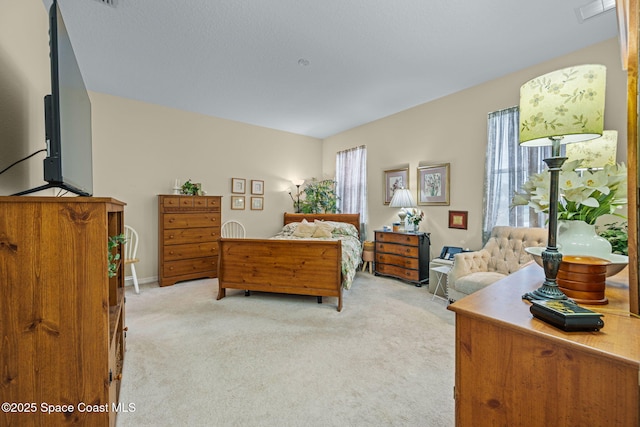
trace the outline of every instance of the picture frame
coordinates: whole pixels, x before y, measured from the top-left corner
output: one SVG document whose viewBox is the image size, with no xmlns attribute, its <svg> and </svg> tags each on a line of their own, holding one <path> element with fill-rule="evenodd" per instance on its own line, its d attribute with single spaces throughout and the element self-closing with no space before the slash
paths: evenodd
<svg viewBox="0 0 640 427">
<path fill-rule="evenodd" d="M 264 201 L 264 197 L 251 197 L 251 210 L 263 210 Z"/>
<path fill-rule="evenodd" d="M 234 210 L 244 210 L 245 208 L 245 196 L 231 196 L 231 209 Z"/>
<path fill-rule="evenodd" d="M 421 166 L 417 168 L 418 178 L 418 205 L 450 205 L 450 162 L 445 164 Z"/>
<path fill-rule="evenodd" d="M 251 194 L 259 195 L 263 195 L 264 193 L 264 181 L 262 180 L 251 180 Z"/>
<path fill-rule="evenodd" d="M 246 180 L 241 178 L 232 178 L 232 187 L 231 192 L 235 194 L 245 194 Z"/>
<path fill-rule="evenodd" d="M 384 193 L 384 204 L 389 205 L 393 196 L 394 191 L 398 188 L 404 188 L 409 189 L 409 167 L 406 168 L 387 170 L 384 171 L 384 181 L 383 185 Z"/>
<path fill-rule="evenodd" d="M 468 211 L 449 211 L 449 228 L 460 229 L 467 229 L 468 219 Z"/>
</svg>

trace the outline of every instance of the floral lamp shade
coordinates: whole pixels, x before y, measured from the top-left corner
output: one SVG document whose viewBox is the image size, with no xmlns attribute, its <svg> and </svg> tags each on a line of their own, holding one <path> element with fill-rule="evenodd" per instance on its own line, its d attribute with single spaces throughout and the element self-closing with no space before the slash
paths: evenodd
<svg viewBox="0 0 640 427">
<path fill-rule="evenodd" d="M 618 132 L 614 130 L 605 130 L 600 138 L 594 139 L 589 141 L 572 144 L 566 146 L 566 155 L 569 162 L 576 160 L 580 161 L 577 169 L 601 169 L 608 165 L 616 165 L 617 139 Z"/>
<path fill-rule="evenodd" d="M 539 146 L 552 145 L 552 139 L 561 139 L 561 144 L 590 140 L 599 137 L 603 131 L 606 76 L 606 67 L 602 65 L 588 64 L 561 69 L 530 80 L 520 88 L 520 144 L 524 146 Z"/>
</svg>

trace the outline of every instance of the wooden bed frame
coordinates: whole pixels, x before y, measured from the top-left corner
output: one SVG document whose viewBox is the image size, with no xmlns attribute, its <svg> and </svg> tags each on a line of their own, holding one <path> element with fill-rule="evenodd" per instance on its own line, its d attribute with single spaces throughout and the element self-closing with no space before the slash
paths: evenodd
<svg viewBox="0 0 640 427">
<path fill-rule="evenodd" d="M 226 296 L 226 289 L 244 289 L 247 296 L 252 291 L 256 291 L 316 296 L 321 304 L 323 296 L 338 298 L 337 310 L 342 311 L 342 278 L 341 267 L 342 247 L 340 241 L 319 240 L 315 241 L 304 240 L 252 239 L 221 238 L 219 242 L 219 256 L 218 273 L 219 289 L 217 301 Z M 294 222 L 321 220 L 343 222 L 353 224 L 360 233 L 360 214 L 298 214 L 284 213 L 284 225 Z"/>
</svg>

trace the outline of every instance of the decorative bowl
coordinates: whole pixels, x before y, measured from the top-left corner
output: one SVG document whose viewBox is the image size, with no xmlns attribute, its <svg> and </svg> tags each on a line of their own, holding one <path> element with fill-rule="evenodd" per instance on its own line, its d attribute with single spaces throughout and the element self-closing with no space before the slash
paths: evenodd
<svg viewBox="0 0 640 427">
<path fill-rule="evenodd" d="M 606 269 L 606 276 L 609 277 L 614 275 L 618 273 L 624 269 L 628 264 L 628 256 L 616 254 L 611 253 L 606 257 L 601 258 L 607 259 L 610 263 Z M 542 267 L 542 260 L 541 256 L 542 252 L 547 248 L 544 247 L 529 247 L 524 249 L 526 252 L 532 255 L 536 263 Z"/>
</svg>

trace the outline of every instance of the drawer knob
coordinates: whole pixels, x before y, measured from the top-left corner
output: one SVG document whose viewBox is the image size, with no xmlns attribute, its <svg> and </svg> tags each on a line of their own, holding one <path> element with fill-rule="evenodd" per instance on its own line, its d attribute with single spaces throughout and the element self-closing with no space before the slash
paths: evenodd
<svg viewBox="0 0 640 427">
<path fill-rule="evenodd" d="M 167 222 L 172 223 L 176 220 L 174 218 L 170 218 L 172 219 L 168 219 L 170 220 Z"/>
</svg>

